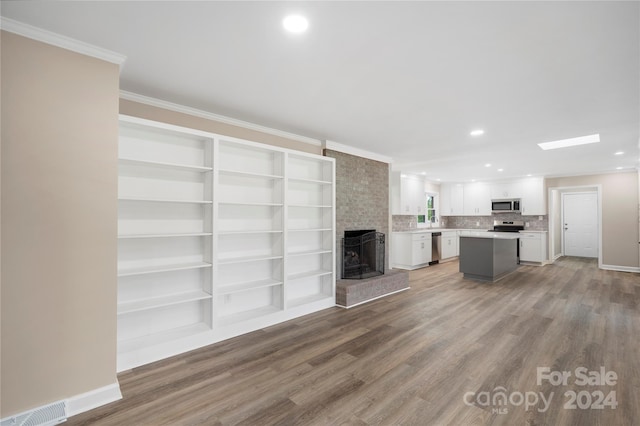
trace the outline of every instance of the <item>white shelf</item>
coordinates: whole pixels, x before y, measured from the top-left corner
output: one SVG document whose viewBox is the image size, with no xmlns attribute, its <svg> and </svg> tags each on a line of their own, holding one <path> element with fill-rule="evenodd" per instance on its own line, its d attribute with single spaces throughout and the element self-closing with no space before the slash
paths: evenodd
<svg viewBox="0 0 640 426">
<path fill-rule="evenodd" d="M 163 238 L 186 237 L 212 236 L 212 233 L 180 233 L 178 234 L 158 234 L 126 235 L 118 235 L 118 239 L 132 239 L 153 238 Z"/>
<path fill-rule="evenodd" d="M 211 299 L 213 296 L 203 291 L 193 291 L 191 292 L 150 298 L 122 303 L 119 303 L 117 309 L 118 315 L 121 315 L 136 312 L 184 303 L 200 300 Z"/>
<path fill-rule="evenodd" d="M 259 288 L 269 287 L 283 284 L 282 281 L 273 280 L 272 278 L 268 280 L 263 280 L 247 282 L 239 283 L 228 285 L 219 286 L 216 292 L 218 295 L 231 294 Z"/>
<path fill-rule="evenodd" d="M 324 249 L 316 249 L 318 250 L 313 250 L 297 252 L 292 252 L 288 253 L 288 256 L 298 256 L 315 255 L 319 254 L 332 253 L 332 250 Z"/>
<path fill-rule="evenodd" d="M 170 264 L 154 266 L 131 268 L 122 269 L 118 270 L 118 276 L 121 277 L 156 273 L 178 271 L 184 270 L 204 268 L 208 268 L 212 267 L 212 264 L 203 262 L 195 262 L 197 263 L 177 264 Z"/>
<path fill-rule="evenodd" d="M 283 231 L 280 229 L 271 230 L 269 229 L 251 229 L 247 231 L 238 230 L 226 231 L 222 231 L 218 232 L 218 235 L 231 235 L 254 234 L 282 234 Z"/>
<path fill-rule="evenodd" d="M 291 177 L 289 177 L 288 180 L 293 182 L 310 183 L 326 185 L 330 185 L 333 183 L 330 181 L 320 180 L 310 179 Z"/>
<path fill-rule="evenodd" d="M 291 281 L 309 277 L 317 277 L 332 274 L 332 271 L 326 270 L 313 270 L 311 271 L 307 271 L 300 273 L 290 275 L 287 279 Z"/>
<path fill-rule="evenodd" d="M 202 172 L 206 172 L 214 170 L 212 167 L 193 165 L 172 163 L 168 162 L 164 162 L 145 160 L 132 159 L 126 158 L 120 158 L 118 161 L 120 165 L 134 166 L 139 167 L 149 167 L 173 170 L 185 171 Z"/>
<path fill-rule="evenodd" d="M 313 295 L 297 298 L 287 301 L 287 306 L 290 308 L 307 304 L 322 300 L 325 300 L 330 298 L 333 296 L 325 294 L 319 293 Z"/>
<path fill-rule="evenodd" d="M 229 231 L 222 231 L 218 232 L 218 235 L 231 235 L 252 234 L 272 234 L 281 233 L 284 231 L 280 230 L 233 230 Z"/>
<path fill-rule="evenodd" d="M 218 317 L 218 323 L 221 325 L 230 325 L 256 318 L 262 317 L 276 313 L 282 311 L 282 309 L 275 306 L 267 306 L 241 312 L 234 314 L 222 316 Z"/>
<path fill-rule="evenodd" d="M 289 232 L 318 232 L 333 231 L 333 229 L 331 228 L 302 228 L 300 229 L 288 229 Z"/>
<path fill-rule="evenodd" d="M 256 173 L 240 171 L 233 170 L 219 169 L 219 174 L 225 175 L 251 177 L 269 179 L 284 179 L 284 177 L 279 175 L 275 175 Z"/>
<path fill-rule="evenodd" d="M 288 204 L 289 207 L 302 208 L 331 208 L 334 206 L 330 205 L 323 205 L 303 204 Z"/>
<path fill-rule="evenodd" d="M 242 202 L 231 202 L 221 201 L 217 204 L 221 205 L 238 206 L 246 206 L 253 207 L 257 206 L 276 207 L 282 207 L 284 203 L 264 203 Z"/>
<path fill-rule="evenodd" d="M 227 258 L 218 258 L 218 264 L 220 265 L 238 263 L 244 263 L 260 261 L 277 259 L 281 259 L 284 257 L 281 255 L 267 255 L 263 256 L 249 256 L 245 257 Z"/>
<path fill-rule="evenodd" d="M 202 204 L 212 204 L 212 201 L 204 200 L 190 200 L 168 199 L 142 198 L 132 197 L 119 197 L 118 200 L 121 201 L 142 202 L 173 203 L 179 203 Z"/>
<path fill-rule="evenodd" d="M 168 342 L 186 338 L 211 331 L 211 327 L 204 323 L 200 322 L 195 324 L 171 329 L 161 332 L 151 334 L 141 337 L 118 341 L 118 354 L 126 354 L 158 345 L 165 344 Z"/>
</svg>

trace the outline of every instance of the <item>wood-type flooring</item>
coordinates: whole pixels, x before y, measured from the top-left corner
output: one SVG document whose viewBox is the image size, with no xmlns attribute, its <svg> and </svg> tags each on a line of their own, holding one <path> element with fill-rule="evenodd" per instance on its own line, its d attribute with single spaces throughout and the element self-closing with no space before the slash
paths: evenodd
<svg viewBox="0 0 640 426">
<path fill-rule="evenodd" d="M 463 279 L 456 260 L 409 273 L 412 289 L 347 310 L 333 308 L 118 374 L 124 399 L 68 419 L 67 425 L 537 425 L 640 425 L 640 274 L 599 270 L 594 259 L 564 258 L 544 267 L 525 266 L 494 284 Z M 565 382 L 549 380 L 560 378 L 565 371 Z"/>
</svg>

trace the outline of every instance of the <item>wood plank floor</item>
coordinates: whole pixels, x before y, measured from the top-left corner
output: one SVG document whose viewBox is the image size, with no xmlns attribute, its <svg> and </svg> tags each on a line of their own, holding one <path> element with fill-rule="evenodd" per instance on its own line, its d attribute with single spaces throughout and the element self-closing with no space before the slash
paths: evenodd
<svg viewBox="0 0 640 426">
<path fill-rule="evenodd" d="M 124 399 L 69 419 L 67 425 L 271 425 L 640 425 L 640 276 L 636 274 L 599 270 L 595 261 L 576 258 L 563 258 L 545 267 L 523 266 L 494 285 L 462 279 L 455 261 L 411 272 L 411 289 L 349 310 L 330 309 L 123 373 L 118 376 Z M 618 374 L 615 385 L 578 385 L 575 370 L 580 367 L 599 371 L 601 367 Z M 554 386 L 547 380 L 537 384 L 537 367 L 572 372 L 565 385 Z M 591 405 L 615 390 L 617 406 L 599 409 Z M 575 410 L 570 407 L 570 390 L 579 395 Z M 505 405 L 495 398 L 502 390 L 508 398 Z M 531 403 L 527 408 L 522 398 L 528 398 Z M 534 393 L 540 399 L 534 406 Z"/>
</svg>

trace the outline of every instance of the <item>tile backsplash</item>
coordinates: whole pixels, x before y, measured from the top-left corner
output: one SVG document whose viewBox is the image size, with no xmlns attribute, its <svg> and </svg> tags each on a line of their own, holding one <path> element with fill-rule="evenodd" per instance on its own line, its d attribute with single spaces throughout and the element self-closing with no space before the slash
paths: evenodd
<svg viewBox="0 0 640 426">
<path fill-rule="evenodd" d="M 399 232 L 413 230 L 417 229 L 417 216 L 413 215 L 392 215 L 392 232 Z"/>
<path fill-rule="evenodd" d="M 509 214 L 508 213 L 489 216 L 449 216 L 441 218 L 441 222 L 439 226 L 443 228 L 464 229 L 493 229 L 493 220 L 516 221 L 525 221 L 525 230 L 540 231 L 548 231 L 548 216 L 525 216 L 518 214 Z M 413 215 L 392 215 L 392 231 L 397 232 L 408 231 L 417 229 L 417 216 Z"/>
</svg>

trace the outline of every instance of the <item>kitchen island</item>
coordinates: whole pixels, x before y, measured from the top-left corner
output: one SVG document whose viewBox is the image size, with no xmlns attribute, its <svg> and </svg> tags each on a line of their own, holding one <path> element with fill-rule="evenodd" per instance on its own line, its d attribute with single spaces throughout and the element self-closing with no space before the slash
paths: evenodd
<svg viewBox="0 0 640 426">
<path fill-rule="evenodd" d="M 517 253 L 519 233 L 508 233 L 473 231 L 463 231 L 460 235 L 459 271 L 463 273 L 465 278 L 494 282 L 517 269 L 518 265 Z"/>
</svg>

